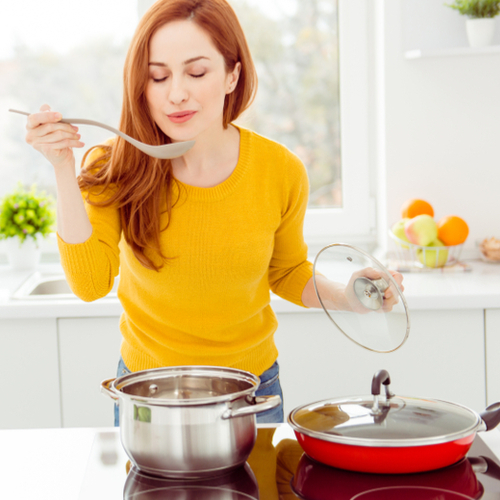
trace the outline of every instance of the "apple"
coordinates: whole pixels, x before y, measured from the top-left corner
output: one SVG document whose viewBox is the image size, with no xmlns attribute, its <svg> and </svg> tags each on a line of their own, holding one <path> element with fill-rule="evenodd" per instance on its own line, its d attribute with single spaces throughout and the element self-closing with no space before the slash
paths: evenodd
<svg viewBox="0 0 500 500">
<path fill-rule="evenodd" d="M 406 222 L 410 219 L 404 218 L 398 222 L 393 225 L 391 229 L 393 234 L 400 240 L 405 242 L 409 242 L 409 241 L 405 233 L 404 227 Z M 408 249 L 410 247 L 407 245 L 403 245 L 402 243 L 398 242 L 397 243 L 404 249 Z"/>
<path fill-rule="evenodd" d="M 440 249 L 432 249 L 432 247 L 444 247 L 445 245 L 438 239 L 429 244 L 429 249 L 417 249 L 417 255 L 421 263 L 428 267 L 442 267 L 446 264 L 448 257 L 448 251 L 446 248 Z"/>
<path fill-rule="evenodd" d="M 421 246 L 427 246 L 438 238 L 438 231 L 437 224 L 431 216 L 426 214 L 422 214 L 410 219 L 405 223 L 404 230 L 409 242 Z"/>
</svg>

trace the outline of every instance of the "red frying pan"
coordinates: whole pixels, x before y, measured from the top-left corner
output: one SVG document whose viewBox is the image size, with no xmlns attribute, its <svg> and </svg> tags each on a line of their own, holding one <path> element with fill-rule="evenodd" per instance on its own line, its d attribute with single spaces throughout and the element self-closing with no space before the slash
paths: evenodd
<svg viewBox="0 0 500 500">
<path fill-rule="evenodd" d="M 466 455 L 478 431 L 490 430 L 500 423 L 500 403 L 492 404 L 481 414 L 458 404 L 439 400 L 396 396 L 389 391 L 390 378 L 387 371 L 381 369 L 372 379 L 372 396 L 347 398 L 321 401 L 296 408 L 289 415 L 288 422 L 292 427 L 299 443 L 307 455 L 324 464 L 352 471 L 389 474 L 402 474 L 427 471 L 445 467 L 457 462 Z M 386 389 L 384 398 L 379 397 L 382 384 Z"/>
</svg>

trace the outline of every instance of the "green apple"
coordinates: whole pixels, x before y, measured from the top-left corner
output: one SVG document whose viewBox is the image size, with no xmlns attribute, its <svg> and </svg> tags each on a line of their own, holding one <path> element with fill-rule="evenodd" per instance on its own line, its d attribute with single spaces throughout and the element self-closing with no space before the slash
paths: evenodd
<svg viewBox="0 0 500 500">
<path fill-rule="evenodd" d="M 409 241 L 410 242 L 420 246 L 428 246 L 438 238 L 438 231 L 437 224 L 431 216 L 426 214 L 422 214 L 410 219 L 406 222 L 404 227 L 405 233 Z"/>
<path fill-rule="evenodd" d="M 408 218 L 404 218 L 393 225 L 391 229 L 393 234 L 400 240 L 405 242 L 409 242 L 404 229 L 406 223 L 409 219 Z M 398 242 L 397 243 L 404 249 L 408 249 L 410 247 L 407 245 L 403 245 L 402 243 Z"/>
<path fill-rule="evenodd" d="M 428 267 L 442 267 L 446 264 L 448 257 L 448 251 L 446 248 L 440 249 L 432 249 L 432 247 L 442 247 L 446 246 L 439 240 L 437 239 L 429 245 L 429 249 L 417 249 L 417 255 L 421 263 Z"/>
</svg>

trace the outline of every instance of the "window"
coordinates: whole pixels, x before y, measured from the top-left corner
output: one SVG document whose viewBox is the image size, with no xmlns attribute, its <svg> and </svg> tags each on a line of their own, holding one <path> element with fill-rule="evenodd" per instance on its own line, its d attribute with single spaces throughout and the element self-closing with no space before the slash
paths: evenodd
<svg viewBox="0 0 500 500">
<path fill-rule="evenodd" d="M 374 205 L 369 191 L 368 84 L 368 12 L 366 0 L 230 0 L 244 29 L 259 75 L 259 90 L 254 105 L 240 120 L 242 124 L 284 144 L 302 159 L 307 168 L 311 186 L 309 205 L 305 227 L 306 238 L 312 250 L 342 238 L 350 240 L 367 242 L 374 231 L 375 222 Z"/>
<path fill-rule="evenodd" d="M 138 21 L 137 0 L 87 0 L 75 12 L 75 5 L 65 0 L 25 0 L 2 7 L 0 18 L 0 165 L 0 196 L 9 191 L 20 181 L 26 185 L 36 183 L 39 188 L 55 194 L 54 177 L 51 165 L 42 156 L 25 143 L 25 117 L 6 112 L 10 108 L 32 112 L 38 110 L 41 104 L 47 103 L 67 116 L 91 118 L 116 125 L 119 119 L 122 95 L 122 73 L 127 48 Z M 109 137 L 110 133 L 94 127 L 81 127 L 84 143 L 89 147 Z M 75 149 L 76 161 L 79 166 L 84 151 Z"/>
<path fill-rule="evenodd" d="M 254 130 L 287 146 L 302 158 L 308 170 L 311 187 L 309 202 L 310 207 L 342 208 L 342 192 L 340 150 L 340 127 L 337 0 L 272 0 L 264 2 L 257 0 L 230 0 L 237 13 L 246 35 L 259 76 L 259 87 L 255 103 L 240 121 Z"/>
<path fill-rule="evenodd" d="M 305 235 L 311 249 L 342 239 L 352 241 L 367 240 L 374 227 L 369 184 L 367 0 L 230 0 L 244 28 L 259 74 L 259 91 L 255 104 L 238 122 L 286 145 L 303 160 L 308 170 L 311 185 L 310 204 L 306 218 Z M 65 115 L 91 118 L 117 126 L 120 117 L 123 65 L 128 45 L 140 15 L 152 4 L 154 0 L 86 0 L 85 7 L 75 14 L 70 2 L 63 0 L 24 0 L 10 3 L 7 15 L 0 16 L 0 103 L 3 111 L 0 115 L 0 197 L 21 181 L 26 185 L 34 183 L 49 192 L 55 193 L 54 178 L 51 165 L 24 142 L 25 122 L 23 117 L 5 112 L 9 107 L 33 112 L 45 101 Z M 106 139 L 110 134 L 94 127 L 84 127 L 82 131 L 87 148 Z M 78 166 L 84 151 L 75 150 Z"/>
</svg>

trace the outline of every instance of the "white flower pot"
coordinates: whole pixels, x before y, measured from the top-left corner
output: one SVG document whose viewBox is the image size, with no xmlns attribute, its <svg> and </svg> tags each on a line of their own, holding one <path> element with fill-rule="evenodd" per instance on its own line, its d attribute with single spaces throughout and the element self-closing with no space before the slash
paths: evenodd
<svg viewBox="0 0 500 500">
<path fill-rule="evenodd" d="M 471 47 L 482 47 L 491 45 L 494 37 L 496 20 L 493 18 L 475 18 L 466 20 L 466 30 L 469 43 Z"/>
<path fill-rule="evenodd" d="M 17 270 L 36 270 L 39 264 L 41 255 L 41 250 L 35 239 L 28 237 L 21 243 L 17 236 L 8 238 L 5 241 L 5 246 L 9 263 L 12 269 Z"/>
</svg>

